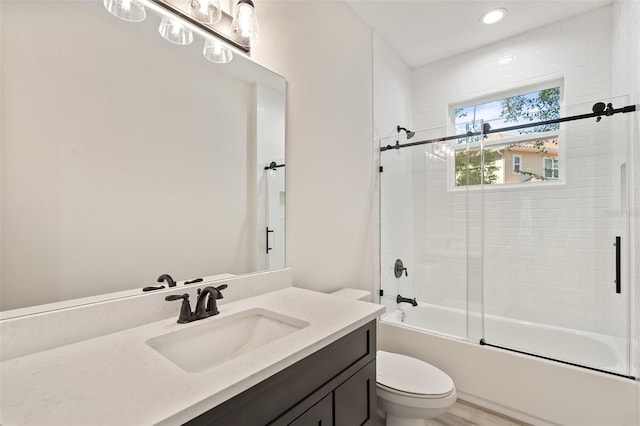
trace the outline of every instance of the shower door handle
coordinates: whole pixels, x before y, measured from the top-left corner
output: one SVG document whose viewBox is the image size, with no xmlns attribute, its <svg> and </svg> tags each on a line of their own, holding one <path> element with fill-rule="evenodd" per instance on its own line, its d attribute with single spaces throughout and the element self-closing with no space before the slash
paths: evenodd
<svg viewBox="0 0 640 426">
<path fill-rule="evenodd" d="M 269 254 L 269 251 L 272 250 L 272 247 L 269 247 L 269 233 L 273 233 L 274 231 L 275 230 L 270 230 L 268 226 L 266 228 L 266 254 Z"/>
<path fill-rule="evenodd" d="M 616 293 L 619 294 L 621 293 L 621 237 L 616 235 L 616 241 L 614 244 L 616 251 L 616 259 L 615 272 L 616 280 L 615 278 L 616 289 Z"/>
</svg>

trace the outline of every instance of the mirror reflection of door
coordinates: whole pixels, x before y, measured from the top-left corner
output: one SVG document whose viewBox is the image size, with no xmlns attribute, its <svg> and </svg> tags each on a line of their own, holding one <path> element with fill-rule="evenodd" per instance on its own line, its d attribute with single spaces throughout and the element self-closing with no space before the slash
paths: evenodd
<svg viewBox="0 0 640 426">
<path fill-rule="evenodd" d="M 285 267 L 285 252 L 284 248 L 285 238 L 285 176 L 284 163 L 269 169 L 265 171 L 266 177 L 266 197 L 265 195 L 266 227 L 265 231 L 266 239 L 266 244 L 265 251 L 266 257 L 265 269 L 269 270 L 281 268 Z"/>
</svg>

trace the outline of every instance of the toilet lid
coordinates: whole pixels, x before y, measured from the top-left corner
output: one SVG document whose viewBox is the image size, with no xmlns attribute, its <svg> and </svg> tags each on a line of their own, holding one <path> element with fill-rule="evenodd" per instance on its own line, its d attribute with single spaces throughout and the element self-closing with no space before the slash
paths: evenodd
<svg viewBox="0 0 640 426">
<path fill-rule="evenodd" d="M 439 369 L 425 362 L 418 359 L 403 355 L 384 351 L 377 351 L 376 369 L 377 371 L 376 378 L 378 383 L 389 388 L 402 392 L 428 396 L 432 396 L 448 394 L 454 389 L 454 384 L 451 378 Z"/>
</svg>

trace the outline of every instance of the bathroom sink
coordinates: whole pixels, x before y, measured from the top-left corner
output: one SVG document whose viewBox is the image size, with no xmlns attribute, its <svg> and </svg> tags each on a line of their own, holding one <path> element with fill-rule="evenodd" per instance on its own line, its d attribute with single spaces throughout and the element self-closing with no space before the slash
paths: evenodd
<svg viewBox="0 0 640 426">
<path fill-rule="evenodd" d="M 264 309 L 256 308 L 219 318 L 213 317 L 189 324 L 183 329 L 149 339 L 146 344 L 179 367 L 188 372 L 195 373 L 204 371 L 284 337 L 309 325 L 307 322 Z"/>
</svg>

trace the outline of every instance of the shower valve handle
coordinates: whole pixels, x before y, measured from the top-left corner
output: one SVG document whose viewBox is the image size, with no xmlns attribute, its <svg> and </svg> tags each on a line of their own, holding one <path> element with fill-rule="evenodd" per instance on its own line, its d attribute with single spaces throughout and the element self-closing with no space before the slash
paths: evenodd
<svg viewBox="0 0 640 426">
<path fill-rule="evenodd" d="M 406 267 L 405 268 L 401 259 L 397 259 L 394 265 L 394 274 L 396 278 L 400 278 L 404 271 L 405 276 L 409 277 L 408 276 L 407 268 Z"/>
</svg>

